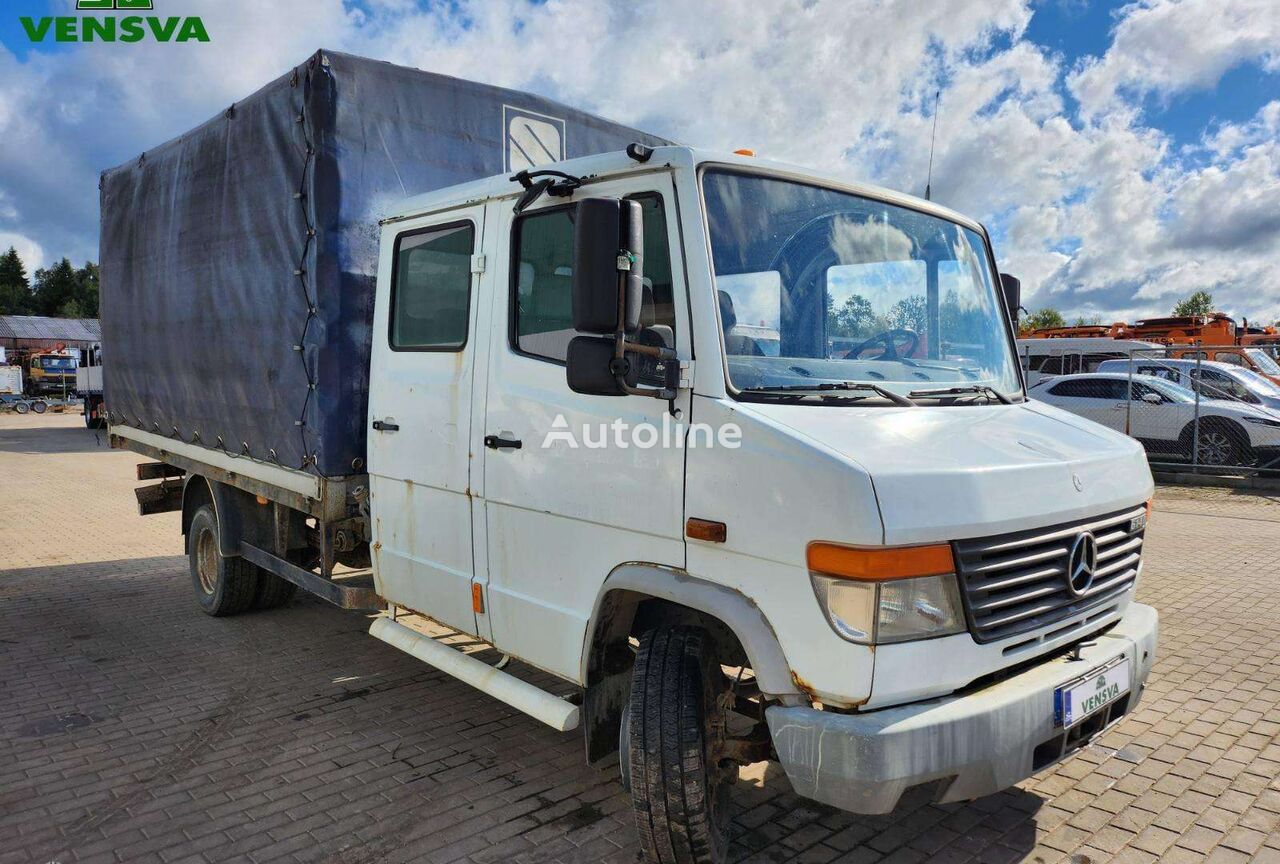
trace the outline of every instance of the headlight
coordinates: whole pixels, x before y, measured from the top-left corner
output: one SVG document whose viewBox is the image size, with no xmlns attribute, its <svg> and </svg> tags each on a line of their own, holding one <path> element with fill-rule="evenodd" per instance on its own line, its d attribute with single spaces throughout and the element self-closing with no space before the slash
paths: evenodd
<svg viewBox="0 0 1280 864">
<path fill-rule="evenodd" d="M 862 549 L 815 542 L 809 546 L 808 559 L 811 579 L 818 602 L 834 631 L 844 639 L 863 644 L 885 644 L 954 634 L 965 631 L 965 622 L 949 546 L 939 546 Z"/>
</svg>

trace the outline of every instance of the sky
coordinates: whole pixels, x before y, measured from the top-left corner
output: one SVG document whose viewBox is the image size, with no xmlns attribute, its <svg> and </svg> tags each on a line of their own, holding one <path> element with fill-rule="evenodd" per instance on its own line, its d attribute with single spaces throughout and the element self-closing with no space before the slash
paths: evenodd
<svg viewBox="0 0 1280 864">
<path fill-rule="evenodd" d="M 1270 322 L 1280 318 L 1280 7 L 1278 0 L 1141 0 L 1131 3 L 1058 0 L 651 0 L 156 0 L 156 15 L 201 15 L 212 39 L 206 44 L 32 44 L 18 17 L 75 13 L 73 0 L 5 0 L 0 16 L 0 248 L 16 246 L 32 270 L 67 256 L 75 263 L 97 259 L 97 175 L 210 117 L 324 47 L 538 93 L 684 143 L 726 149 L 749 147 L 761 155 L 916 194 L 925 189 L 935 94 L 940 94 L 932 183 L 933 199 L 979 219 L 991 230 L 1001 268 L 1023 278 L 1024 305 L 1110 322 L 1168 313 L 1177 299 L 1204 288 L 1227 313 Z"/>
</svg>

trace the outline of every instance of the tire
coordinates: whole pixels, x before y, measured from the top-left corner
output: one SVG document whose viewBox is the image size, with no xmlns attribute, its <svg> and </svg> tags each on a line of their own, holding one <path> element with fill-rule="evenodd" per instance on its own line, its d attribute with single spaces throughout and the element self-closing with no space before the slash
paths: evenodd
<svg viewBox="0 0 1280 864">
<path fill-rule="evenodd" d="M 654 629 L 642 636 L 633 672 L 631 696 L 628 705 L 626 753 L 634 812 L 644 860 L 653 864 L 719 864 L 726 859 L 728 848 L 728 783 L 715 758 L 716 743 L 724 728 L 724 710 L 720 700 L 727 687 L 707 632 L 697 627 L 677 626 Z"/>
<path fill-rule="evenodd" d="M 260 581 L 255 567 L 241 557 L 223 557 L 218 548 L 218 524 L 212 505 L 206 504 L 198 509 L 192 519 L 188 535 L 188 548 L 189 566 L 197 600 L 203 612 L 211 616 L 220 617 L 238 614 L 250 608 L 255 599 Z"/>
<path fill-rule="evenodd" d="M 38 400 L 31 403 L 31 410 L 37 414 L 45 414 L 48 408 L 48 404 L 42 400 Z"/>
<path fill-rule="evenodd" d="M 297 590 L 297 586 L 293 583 L 261 568 L 255 568 L 257 577 L 257 588 L 251 607 L 256 610 L 266 610 L 275 609 L 285 605 L 292 599 Z"/>
<path fill-rule="evenodd" d="M 30 412 L 31 408 L 30 403 L 20 401 L 15 403 L 14 404 L 14 409 L 17 414 L 24 415 Z"/>
<path fill-rule="evenodd" d="M 1206 422 L 1202 420 L 1197 441 L 1193 427 L 1184 430 L 1185 452 L 1191 455 L 1194 464 L 1216 467 L 1241 466 L 1250 464 L 1253 460 L 1252 449 L 1244 432 L 1233 424 L 1228 422 Z M 1196 452 L 1192 453 L 1192 441 L 1196 441 Z"/>
</svg>

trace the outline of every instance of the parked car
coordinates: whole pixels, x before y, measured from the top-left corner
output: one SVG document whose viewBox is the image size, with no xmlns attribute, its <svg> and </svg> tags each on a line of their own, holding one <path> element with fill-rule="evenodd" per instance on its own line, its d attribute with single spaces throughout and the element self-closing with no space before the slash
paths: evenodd
<svg viewBox="0 0 1280 864">
<path fill-rule="evenodd" d="M 1245 465 L 1260 462 L 1266 464 L 1280 458 L 1280 415 L 1267 409 L 1232 400 L 1199 399 L 1199 427 L 1196 431 L 1197 394 L 1162 377 L 1106 372 L 1062 376 L 1042 381 L 1029 389 L 1030 398 L 1043 401 L 1139 439 L 1150 453 L 1171 454 L 1190 459 L 1194 443 L 1198 462 L 1207 465 Z"/>
<path fill-rule="evenodd" d="M 1199 391 L 1202 397 L 1235 401 L 1280 411 L 1280 388 L 1265 377 L 1245 368 L 1229 363 L 1182 358 L 1136 358 L 1107 361 L 1099 365 L 1097 372 L 1143 375 L 1162 378 L 1189 390 Z"/>
<path fill-rule="evenodd" d="M 1171 349 L 1168 353 L 1175 358 L 1194 360 L 1197 356 L 1202 360 L 1226 363 L 1243 368 L 1261 375 L 1273 384 L 1280 385 L 1280 363 L 1269 353 L 1261 347 L 1227 346 L 1197 346 L 1199 347 Z"/>
</svg>

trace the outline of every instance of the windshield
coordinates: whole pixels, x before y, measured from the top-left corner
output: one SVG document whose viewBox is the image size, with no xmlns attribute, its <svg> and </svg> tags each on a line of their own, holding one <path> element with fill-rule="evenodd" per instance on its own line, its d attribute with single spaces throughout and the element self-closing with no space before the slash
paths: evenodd
<svg viewBox="0 0 1280 864">
<path fill-rule="evenodd" d="M 42 357 L 39 361 L 42 368 L 46 370 L 61 371 L 74 371 L 77 365 L 74 358 L 66 357 Z"/>
<path fill-rule="evenodd" d="M 1280 364 L 1262 349 L 1255 348 L 1245 349 L 1245 354 L 1250 358 L 1261 372 L 1267 375 L 1280 376 Z"/>
<path fill-rule="evenodd" d="M 1142 375 L 1136 375 L 1132 377 L 1136 381 L 1140 379 L 1145 384 L 1162 393 L 1173 401 L 1187 403 L 1196 401 L 1195 393 L 1189 389 L 1159 377 Z"/>
<path fill-rule="evenodd" d="M 722 329 L 731 384 L 740 391 L 793 390 L 835 382 L 872 383 L 901 394 L 954 387 L 991 388 L 1006 396 L 1021 397 L 1021 385 L 999 308 L 999 296 L 982 237 L 977 232 L 938 217 L 835 190 L 767 177 L 709 170 L 703 180 Z"/>
</svg>

